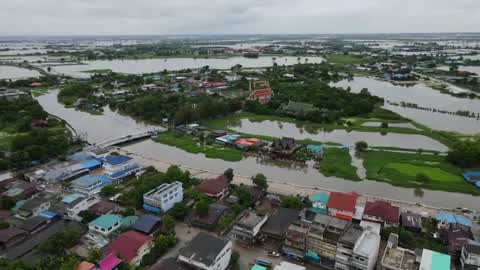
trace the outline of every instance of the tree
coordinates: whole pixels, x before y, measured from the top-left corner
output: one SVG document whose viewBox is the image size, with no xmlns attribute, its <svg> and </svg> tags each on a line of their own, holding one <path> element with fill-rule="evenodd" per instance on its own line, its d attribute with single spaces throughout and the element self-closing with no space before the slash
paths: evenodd
<svg viewBox="0 0 480 270">
<path fill-rule="evenodd" d="M 204 216 L 208 214 L 209 210 L 209 208 L 210 204 L 208 200 L 204 199 L 202 199 L 196 204 L 195 209 L 195 213 L 200 216 Z"/>
<path fill-rule="evenodd" d="M 234 173 L 233 169 L 230 168 L 228 169 L 224 172 L 224 176 L 231 182 L 232 181 L 234 177 Z"/>
<path fill-rule="evenodd" d="M 426 174 L 421 172 L 416 175 L 416 181 L 420 183 L 425 184 L 429 183 L 431 180 L 431 178 Z"/>
<path fill-rule="evenodd" d="M 52 255 L 60 255 L 65 254 L 66 250 L 76 245 L 80 239 L 81 235 L 80 231 L 73 229 L 67 229 L 66 231 L 60 232 L 55 234 L 39 245 L 39 251 Z"/>
<path fill-rule="evenodd" d="M 122 213 L 123 216 L 131 216 L 135 215 L 135 209 L 132 207 L 127 207 Z"/>
<path fill-rule="evenodd" d="M 170 233 L 170 232 L 174 231 L 175 226 L 175 222 L 174 218 L 170 215 L 169 214 L 165 214 L 162 219 L 162 226 L 165 231 Z"/>
<path fill-rule="evenodd" d="M 230 269 L 234 270 L 238 270 L 240 269 L 239 262 L 240 258 L 240 254 L 239 252 L 234 250 L 231 255 L 230 264 L 229 262 Z"/>
<path fill-rule="evenodd" d="M 100 195 L 105 198 L 106 197 L 110 197 L 116 194 L 117 193 L 117 189 L 115 185 L 111 184 L 110 184 L 103 187 L 100 192 Z"/>
<path fill-rule="evenodd" d="M 85 211 L 81 211 L 78 215 L 79 216 L 82 218 L 82 223 L 87 224 L 97 218 L 98 216 L 93 213 L 92 211 L 88 210 L 83 210 Z"/>
<path fill-rule="evenodd" d="M 97 248 L 93 248 L 92 250 L 91 248 L 88 254 L 87 261 L 92 262 L 97 262 L 103 258 L 103 251 L 101 249 Z"/>
<path fill-rule="evenodd" d="M 368 145 L 367 142 L 363 141 L 359 141 L 355 143 L 355 147 L 356 151 L 361 152 L 363 152 L 367 150 L 368 149 Z"/>
<path fill-rule="evenodd" d="M 381 124 L 381 128 L 388 128 L 389 126 L 387 122 L 382 122 Z"/>
<path fill-rule="evenodd" d="M 252 176 L 252 181 L 254 185 L 255 185 L 263 190 L 267 190 L 268 186 L 268 184 L 266 176 L 260 173 L 258 174 L 256 174 L 253 178 Z"/>
<path fill-rule="evenodd" d="M 176 203 L 169 212 L 174 218 L 179 219 L 180 219 L 184 218 L 187 212 L 187 207 L 182 203 Z"/>
<path fill-rule="evenodd" d="M 282 207 L 287 208 L 300 210 L 304 208 L 305 206 L 300 196 L 289 196 L 282 199 Z"/>
</svg>

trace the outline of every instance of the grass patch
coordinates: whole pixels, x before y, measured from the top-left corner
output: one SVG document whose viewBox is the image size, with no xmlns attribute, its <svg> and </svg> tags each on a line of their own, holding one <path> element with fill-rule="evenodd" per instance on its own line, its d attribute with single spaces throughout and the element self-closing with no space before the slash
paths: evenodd
<svg viewBox="0 0 480 270">
<path fill-rule="evenodd" d="M 83 73 L 98 74 L 107 74 L 112 72 L 112 70 L 110 69 L 93 69 L 95 70 L 90 70 L 82 71 Z"/>
<path fill-rule="evenodd" d="M 328 177 L 333 176 L 350 180 L 357 181 L 361 181 L 356 172 L 357 168 L 351 165 L 352 159 L 350 155 L 348 150 L 344 149 L 334 148 L 325 148 L 324 159 L 320 163 L 320 172 L 324 175 Z"/>
<path fill-rule="evenodd" d="M 328 55 L 327 60 L 328 62 L 336 64 L 363 64 L 368 63 L 368 60 L 358 55 L 352 55 L 334 54 L 330 54 L 332 55 Z"/>
<path fill-rule="evenodd" d="M 379 151 L 368 151 L 363 154 L 364 165 L 367 171 L 367 178 L 371 180 L 387 182 L 395 186 L 411 188 L 420 187 L 426 189 L 465 193 L 476 195 L 480 195 L 480 191 L 463 179 L 461 169 L 446 162 L 443 156 L 428 155 L 409 153 L 399 153 Z M 430 181 L 423 183 L 418 183 L 416 177 L 419 172 L 429 176 Z"/>
<path fill-rule="evenodd" d="M 166 132 L 161 134 L 153 140 L 156 142 L 179 148 L 187 152 L 194 154 L 198 154 L 203 153 L 207 158 L 218 159 L 234 162 L 242 160 L 243 156 L 241 151 L 234 149 L 230 148 L 222 147 L 218 145 L 203 145 L 192 136 L 180 134 L 173 132 Z"/>
</svg>

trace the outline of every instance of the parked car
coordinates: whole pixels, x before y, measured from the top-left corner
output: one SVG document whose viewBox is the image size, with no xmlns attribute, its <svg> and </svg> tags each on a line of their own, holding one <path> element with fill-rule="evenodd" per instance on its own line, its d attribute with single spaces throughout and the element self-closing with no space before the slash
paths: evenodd
<svg viewBox="0 0 480 270">
<path fill-rule="evenodd" d="M 268 252 L 268 256 L 271 257 L 280 257 L 280 254 L 278 252 L 272 251 L 273 252 Z"/>
</svg>

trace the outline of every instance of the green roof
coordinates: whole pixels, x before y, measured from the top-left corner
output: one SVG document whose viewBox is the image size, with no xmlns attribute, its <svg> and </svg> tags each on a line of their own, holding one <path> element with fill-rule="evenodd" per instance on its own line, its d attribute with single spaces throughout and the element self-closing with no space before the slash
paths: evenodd
<svg viewBox="0 0 480 270">
<path fill-rule="evenodd" d="M 94 220 L 89 223 L 89 225 L 95 225 L 102 228 L 107 229 L 114 226 L 117 223 L 121 223 L 122 221 L 122 217 L 118 215 L 108 214 L 107 215 L 103 215 Z"/>
<path fill-rule="evenodd" d="M 128 216 L 124 218 L 123 217 L 122 223 L 122 227 L 126 227 L 128 228 L 132 226 L 133 226 L 133 225 L 138 219 L 138 217 L 136 216 Z"/>
<path fill-rule="evenodd" d="M 432 256 L 431 269 L 439 270 L 446 269 L 444 270 L 449 270 L 450 268 L 450 256 L 448 255 L 436 252 L 432 252 Z"/>
<path fill-rule="evenodd" d="M 310 201 L 315 202 L 322 202 L 326 204 L 328 203 L 329 199 L 329 195 L 326 193 L 316 193 L 310 196 Z"/>
<path fill-rule="evenodd" d="M 253 270 L 267 270 L 267 268 L 262 266 L 256 265 L 255 265 L 250 269 Z"/>
</svg>

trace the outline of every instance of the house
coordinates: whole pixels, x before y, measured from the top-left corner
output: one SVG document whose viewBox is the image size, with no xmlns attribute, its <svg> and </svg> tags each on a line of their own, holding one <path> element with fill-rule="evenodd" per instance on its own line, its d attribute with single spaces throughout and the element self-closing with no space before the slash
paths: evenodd
<svg viewBox="0 0 480 270">
<path fill-rule="evenodd" d="M 178 258 L 178 260 L 195 268 L 207 270 L 224 270 L 228 268 L 232 251 L 232 242 L 228 240 L 215 237 L 205 233 L 201 232 L 191 240 L 185 247 L 181 249 Z"/>
<path fill-rule="evenodd" d="M 133 164 L 123 169 L 111 174 L 108 174 L 109 179 L 113 182 L 117 183 L 130 176 L 135 175 L 140 172 L 144 170 L 144 167 L 140 165 L 136 164 Z"/>
<path fill-rule="evenodd" d="M 261 146 L 262 145 L 262 141 L 258 139 L 254 138 L 250 138 L 244 139 L 245 138 L 241 138 L 237 140 L 234 143 L 237 148 L 244 149 L 250 149 Z"/>
<path fill-rule="evenodd" d="M 471 240 L 468 240 L 464 245 L 462 249 L 460 261 L 461 265 L 461 270 L 476 270 L 480 269 L 480 242 L 475 241 Z"/>
<path fill-rule="evenodd" d="M 271 153 L 281 158 L 288 158 L 292 156 L 296 151 L 299 147 L 296 143 L 294 138 L 284 137 L 281 138 L 274 141 L 271 145 L 270 149 Z"/>
<path fill-rule="evenodd" d="M 160 229 L 162 225 L 162 220 L 160 217 L 149 215 L 143 215 L 138 218 L 134 224 L 133 223 L 132 229 L 138 231 L 147 235 L 151 235 Z"/>
<path fill-rule="evenodd" d="M 402 227 L 413 232 L 421 232 L 422 228 L 422 218 L 420 214 L 409 212 L 403 212 L 405 213 L 401 213 L 401 217 L 400 222 Z"/>
<path fill-rule="evenodd" d="M 133 162 L 132 158 L 126 156 L 120 155 L 107 155 L 103 160 L 103 165 L 105 169 L 105 173 L 109 175 L 114 174 L 114 173 L 125 169 L 129 167 L 133 164 Z"/>
<path fill-rule="evenodd" d="M 114 213 L 118 213 L 120 211 L 120 207 L 116 204 L 112 202 L 102 200 L 92 205 L 89 210 L 94 214 L 98 216 L 108 214 Z"/>
<path fill-rule="evenodd" d="M 297 220 L 300 212 L 299 210 L 285 208 L 281 208 L 271 216 L 267 221 L 261 230 L 264 235 L 271 238 L 279 240 L 284 240 L 288 228 L 291 223 Z"/>
<path fill-rule="evenodd" d="M 26 220 L 21 224 L 18 227 L 24 231 L 25 231 L 30 234 L 33 234 L 45 228 L 50 221 L 48 218 L 41 216 L 35 216 Z"/>
<path fill-rule="evenodd" d="M 92 196 L 88 197 L 78 196 L 69 203 L 66 209 L 65 214 L 65 218 L 75 220 L 80 222 L 83 218 L 78 215 L 82 212 L 87 210 L 95 204 L 101 200 L 96 196 Z M 81 195 L 79 194 L 72 194 L 68 196 L 77 195 Z M 65 201 L 65 198 L 62 200 Z"/>
<path fill-rule="evenodd" d="M 324 155 L 324 149 L 322 145 L 307 145 L 307 150 L 312 153 L 318 158 L 323 159 Z"/>
<path fill-rule="evenodd" d="M 444 254 L 425 249 L 423 249 L 422 254 L 420 265 L 420 269 L 423 270 L 450 270 L 451 260 L 449 255 Z"/>
<path fill-rule="evenodd" d="M 220 199 L 224 197 L 225 197 L 229 190 L 229 182 L 226 176 L 222 175 L 221 175 L 216 178 L 210 179 L 202 183 L 196 187 L 199 191 L 212 198 L 216 199 Z"/>
<path fill-rule="evenodd" d="M 51 205 L 50 201 L 48 199 L 41 197 L 33 197 L 25 202 L 24 204 L 20 206 L 16 212 L 15 216 L 19 218 L 24 219 L 30 218 L 30 217 L 39 215 L 42 212 L 49 209 Z"/>
<path fill-rule="evenodd" d="M 4 250 L 20 242 L 25 239 L 28 235 L 29 234 L 25 231 L 18 228 L 12 227 L 11 227 L 4 229 L 0 230 L 0 251 Z"/>
<path fill-rule="evenodd" d="M 84 195 L 89 196 L 99 193 L 100 191 L 104 186 L 112 183 L 110 179 L 107 176 L 103 175 L 92 175 L 88 174 L 81 177 L 71 182 L 71 188 L 73 192 L 84 194 Z"/>
<path fill-rule="evenodd" d="M 380 264 L 380 270 L 415 270 L 419 269 L 416 263 L 416 256 L 414 252 L 410 250 L 402 248 L 398 246 L 399 238 L 400 237 L 396 234 L 391 233 L 389 236 L 386 248 L 385 249 Z"/>
<path fill-rule="evenodd" d="M 107 236 L 114 231 L 120 227 L 122 223 L 122 217 L 118 215 L 108 214 L 107 215 L 103 215 L 90 222 L 88 225 L 89 229 L 89 231 L 98 233 L 102 235 Z"/>
<path fill-rule="evenodd" d="M 360 237 L 357 241 L 355 245 L 353 250 L 353 254 L 351 264 L 353 269 L 368 270 L 374 270 L 377 263 L 378 256 L 380 247 L 380 242 L 381 238 L 379 234 L 371 230 L 365 229 Z"/>
<path fill-rule="evenodd" d="M 138 266 L 140 263 L 144 255 L 148 254 L 151 249 L 153 245 L 153 237 L 134 231 L 128 231 L 121 234 L 108 246 L 104 252 L 104 254 L 119 254 L 122 259 L 131 265 Z"/>
<path fill-rule="evenodd" d="M 320 259 L 321 265 L 327 268 L 334 268 L 338 242 L 339 239 L 346 227 L 348 223 L 346 220 L 336 218 L 331 216 L 321 215 L 316 215 L 310 227 L 307 238 L 307 245 L 306 249 L 310 252 L 317 254 Z"/>
<path fill-rule="evenodd" d="M 183 201 L 183 188 L 181 182 L 176 181 L 172 183 L 165 183 L 154 189 L 144 194 L 143 199 L 144 202 L 143 207 L 145 210 L 156 213 L 166 212 L 172 208 L 175 204 Z"/>
<path fill-rule="evenodd" d="M 234 145 L 236 141 L 240 138 L 240 135 L 236 134 L 227 134 L 229 135 L 220 136 L 222 137 L 217 137 L 215 140 L 216 143 L 223 145 Z"/>
<path fill-rule="evenodd" d="M 456 227 L 461 226 L 467 228 L 471 228 L 472 226 L 472 221 L 468 218 L 464 216 L 451 214 L 449 213 L 440 212 L 435 215 L 435 218 L 438 222 L 438 227 L 441 229 L 447 229 L 451 227 Z"/>
<path fill-rule="evenodd" d="M 245 210 L 242 214 L 239 220 L 235 223 L 231 232 L 232 239 L 241 242 L 248 244 L 253 244 L 257 239 L 260 234 L 261 229 L 268 219 L 267 215 L 262 216 L 257 214 L 251 210 Z"/>
<path fill-rule="evenodd" d="M 473 239 L 473 237 L 471 232 L 468 228 L 468 231 L 461 227 L 459 228 L 452 228 L 448 229 L 447 236 L 447 240 L 446 244 L 448 244 L 447 251 L 448 249 L 448 254 L 455 260 L 460 258 L 461 257 L 461 253 L 463 246 L 469 241 L 467 240 Z"/>
<path fill-rule="evenodd" d="M 328 205 L 327 204 L 329 215 L 346 220 L 350 220 L 352 219 L 356 209 L 356 202 L 359 195 L 353 192 L 349 193 L 331 192 L 330 195 Z"/>
<path fill-rule="evenodd" d="M 0 99 L 3 98 L 9 101 L 10 101 L 23 97 L 31 97 L 31 94 L 28 93 L 10 89 L 6 90 L 0 89 Z M 2 90 L 4 91 L 1 91 Z"/>
<path fill-rule="evenodd" d="M 111 253 L 106 256 L 98 263 L 100 270 L 115 270 L 122 262 L 122 261 L 116 254 L 112 253 Z"/>
<path fill-rule="evenodd" d="M 363 228 L 358 225 L 350 223 L 345 229 L 342 233 L 338 240 L 336 253 L 335 264 L 335 269 L 350 269 L 352 265 L 353 255 L 353 251 L 357 242 L 363 234 Z"/>
<path fill-rule="evenodd" d="M 327 215 L 328 213 L 328 209 L 327 207 L 329 199 L 329 195 L 326 193 L 318 193 L 314 194 L 309 198 L 312 203 L 312 206 L 309 210 L 317 214 Z"/>
<path fill-rule="evenodd" d="M 399 224 L 400 210 L 398 206 L 393 206 L 391 203 L 383 201 L 373 201 L 375 202 L 366 201 L 365 207 L 363 215 L 363 219 L 368 221 L 377 222 L 385 225 L 398 226 Z"/>
<path fill-rule="evenodd" d="M 222 204 L 214 203 L 209 206 L 209 210 L 207 214 L 203 216 L 195 216 L 192 221 L 191 223 L 196 226 L 199 227 L 209 230 L 213 230 L 219 220 L 224 214 L 228 209 L 228 207 Z"/>
<path fill-rule="evenodd" d="M 34 178 L 39 178 L 43 179 L 48 182 L 54 182 L 65 181 L 87 174 L 91 171 L 96 169 L 101 168 L 102 164 L 101 162 L 95 159 L 85 160 L 80 162 L 74 161 L 67 162 L 46 171 L 40 172 L 42 173 Z"/>
<path fill-rule="evenodd" d="M 292 259 L 302 259 L 304 254 L 304 250 L 306 249 L 307 236 L 309 229 L 309 225 L 302 222 L 296 221 L 291 223 L 288 227 L 286 232 L 284 244 L 284 248 L 282 248 L 283 253 L 288 257 Z M 292 249 L 285 248 L 285 246 Z M 298 253 L 301 256 L 297 256 Z"/>
</svg>

